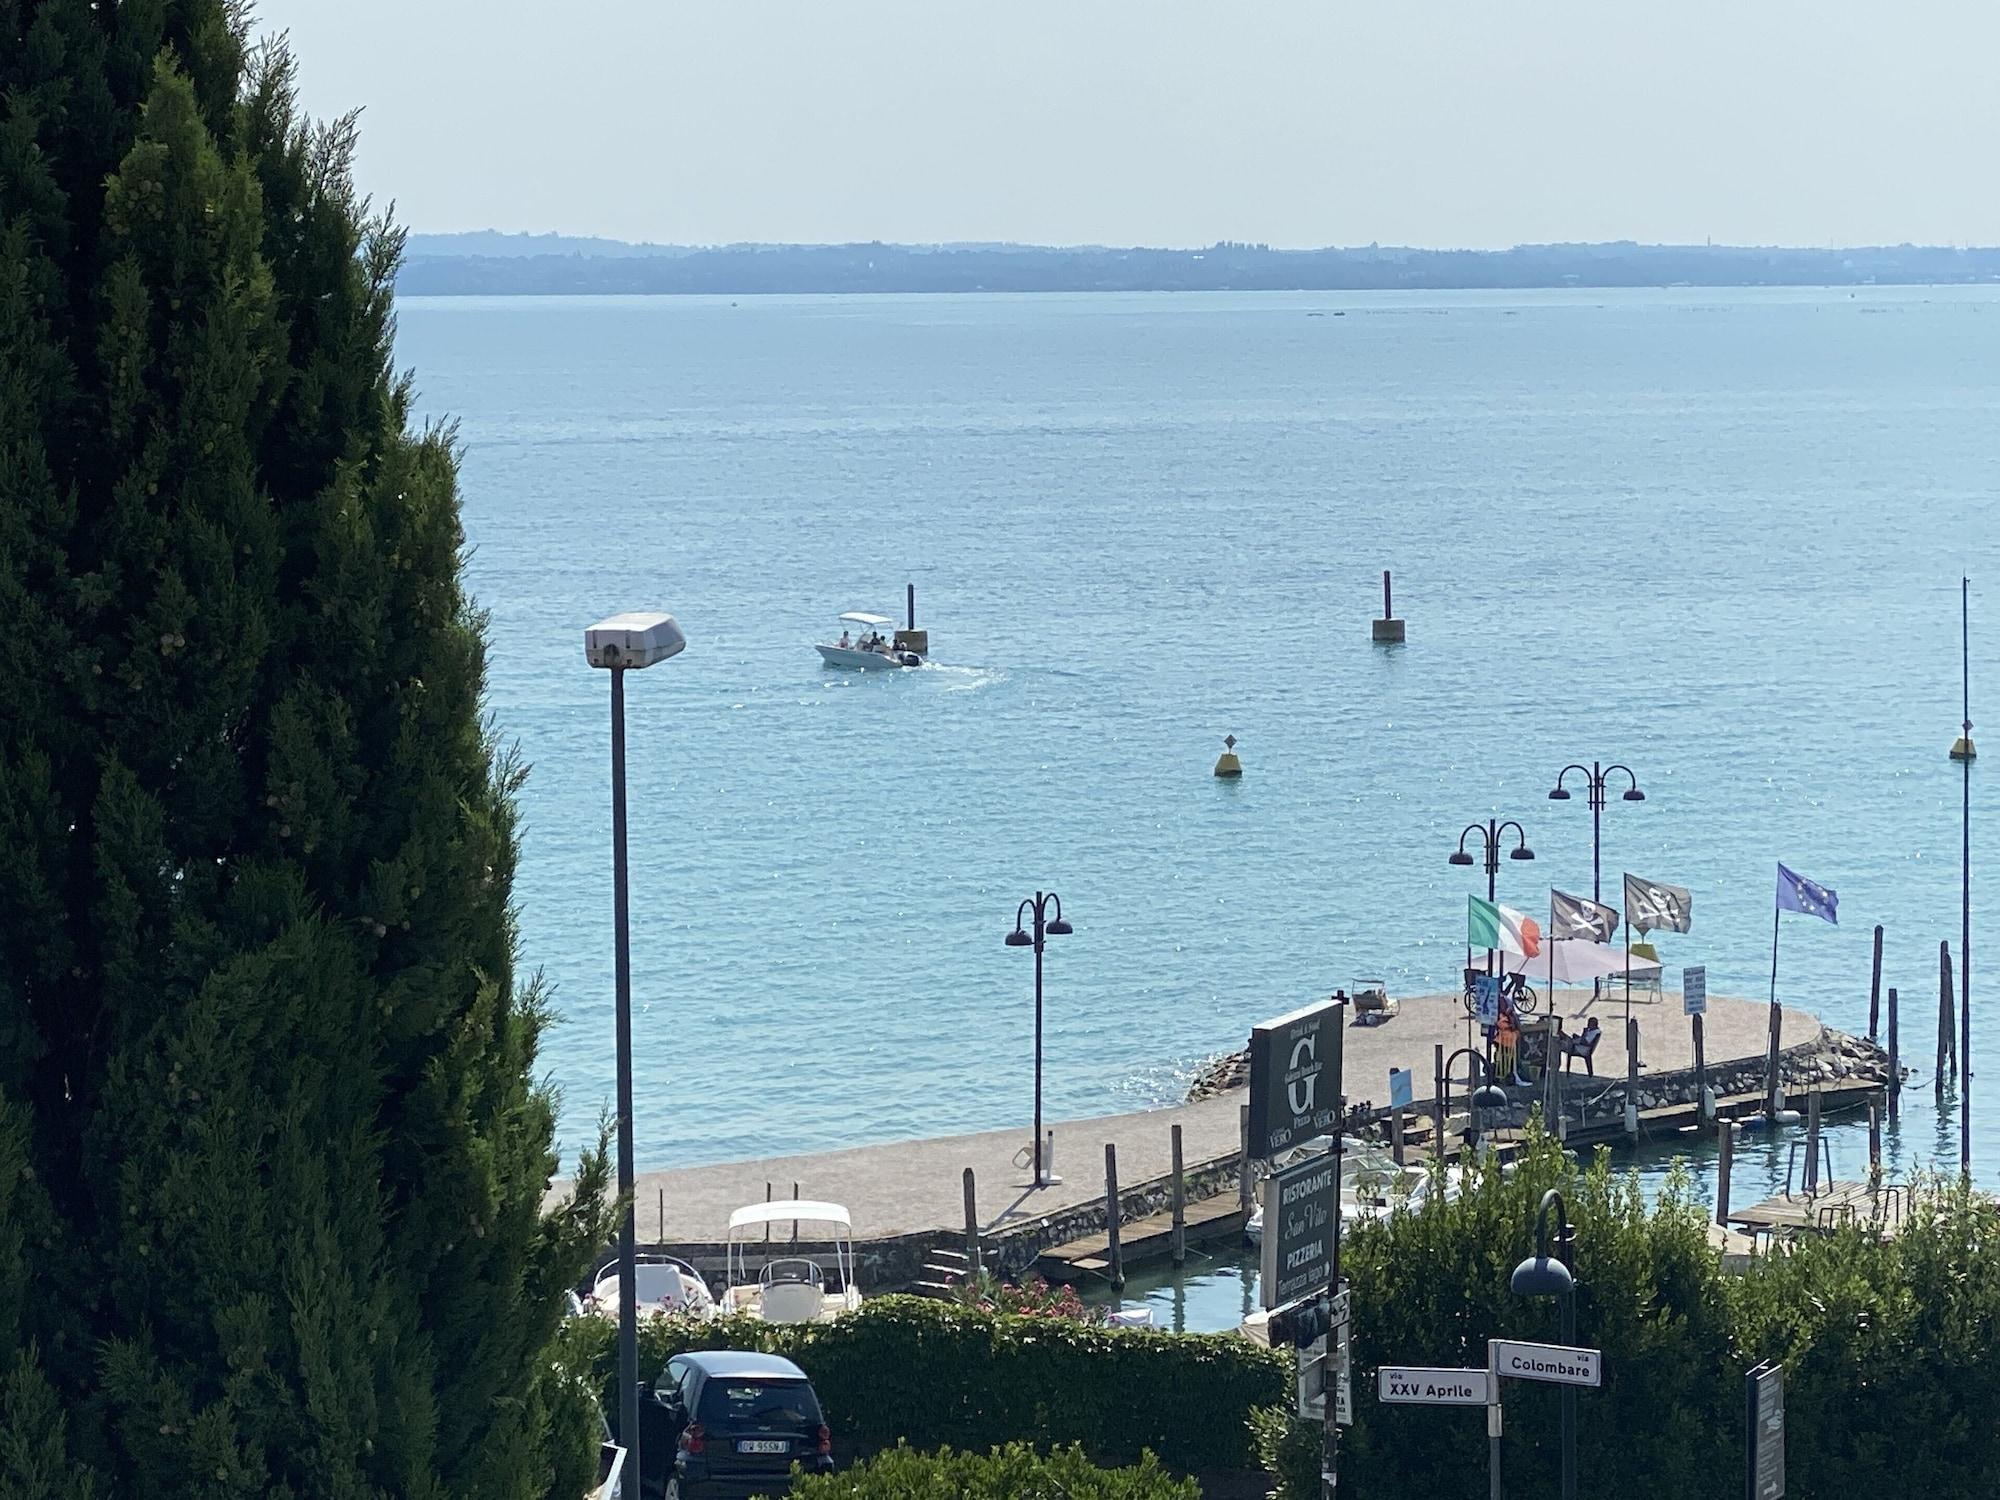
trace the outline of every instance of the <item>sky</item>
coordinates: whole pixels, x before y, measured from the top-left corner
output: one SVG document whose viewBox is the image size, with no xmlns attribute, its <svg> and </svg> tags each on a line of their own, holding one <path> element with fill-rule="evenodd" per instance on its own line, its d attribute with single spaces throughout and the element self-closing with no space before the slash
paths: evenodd
<svg viewBox="0 0 2000 1500">
<path fill-rule="evenodd" d="M 259 27 L 291 33 L 307 107 L 321 116 L 362 108 L 359 183 L 419 232 L 496 228 L 678 243 L 1003 240 L 1032 243 L 1500 246 L 1528 242 L 1611 239 L 1804 245 L 2000 243 L 1992 148 L 2000 138 L 2000 5 L 1984 0 L 987 0 L 260 0 Z"/>
</svg>

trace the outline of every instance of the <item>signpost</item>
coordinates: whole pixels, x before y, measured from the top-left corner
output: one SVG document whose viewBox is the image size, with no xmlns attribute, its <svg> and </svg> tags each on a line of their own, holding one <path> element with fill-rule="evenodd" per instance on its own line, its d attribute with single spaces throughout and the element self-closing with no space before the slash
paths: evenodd
<svg viewBox="0 0 2000 1500">
<path fill-rule="evenodd" d="M 1500 1011 L 1501 983 L 1499 976 L 1485 975 L 1475 977 L 1475 1023 L 1481 1027 L 1490 1029 L 1497 1026 Z"/>
<path fill-rule="evenodd" d="M 1392 1068 L 1389 1075 L 1389 1101 L 1391 1109 L 1403 1109 L 1411 1107 L 1413 1103 L 1413 1080 L 1411 1070 Z"/>
<path fill-rule="evenodd" d="M 1571 1346 L 1494 1340 L 1489 1342 L 1492 1368 L 1500 1377 L 1579 1386 L 1597 1387 L 1602 1385 L 1602 1351 Z"/>
<path fill-rule="evenodd" d="M 1343 1005 L 1327 1000 L 1255 1026 L 1249 1036 L 1251 1156 L 1266 1159 L 1286 1151 L 1299 1142 L 1338 1130 L 1342 1067 Z"/>
<path fill-rule="evenodd" d="M 1689 1016 L 1704 1016 L 1707 1008 L 1705 965 L 1683 968 L 1683 993 L 1684 1013 Z"/>
<path fill-rule="evenodd" d="M 1274 1173 L 1263 1182 L 1263 1225 L 1260 1288 L 1265 1309 L 1274 1309 L 1309 1293 L 1319 1293 L 1329 1285 L 1334 1263 L 1338 1202 L 1339 1170 L 1337 1158 L 1328 1153 Z"/>
<path fill-rule="evenodd" d="M 1781 1500 L 1785 1492 L 1785 1463 L 1783 1367 L 1765 1362 L 1746 1373 L 1747 1469 L 1747 1500 Z"/>
<path fill-rule="evenodd" d="M 1492 1390 L 1488 1370 L 1382 1366 L 1378 1370 L 1378 1398 L 1386 1403 L 1468 1406 L 1489 1405 Z"/>
</svg>

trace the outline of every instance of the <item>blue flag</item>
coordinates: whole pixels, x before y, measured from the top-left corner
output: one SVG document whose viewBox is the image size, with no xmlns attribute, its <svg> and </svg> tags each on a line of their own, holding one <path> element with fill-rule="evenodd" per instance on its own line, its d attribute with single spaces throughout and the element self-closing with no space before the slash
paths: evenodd
<svg viewBox="0 0 2000 1500">
<path fill-rule="evenodd" d="M 1778 867 L 1777 908 L 1815 916 L 1837 926 L 1838 895 L 1835 891 L 1794 873 L 1780 863 Z"/>
</svg>

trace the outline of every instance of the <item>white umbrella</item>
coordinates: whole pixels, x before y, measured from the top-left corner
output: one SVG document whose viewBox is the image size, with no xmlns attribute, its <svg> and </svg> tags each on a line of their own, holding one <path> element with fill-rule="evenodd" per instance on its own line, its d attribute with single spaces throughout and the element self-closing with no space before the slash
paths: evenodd
<svg viewBox="0 0 2000 1500">
<path fill-rule="evenodd" d="M 1532 981 L 1573 984 L 1585 984 L 1595 979 L 1623 975 L 1629 971 L 1623 950 L 1579 939 L 1549 941 L 1535 958 L 1528 959 L 1506 952 L 1499 954 L 1503 973 L 1520 973 Z M 1633 960 L 1629 966 L 1631 972 L 1649 971 L 1655 966 L 1649 961 Z"/>
</svg>

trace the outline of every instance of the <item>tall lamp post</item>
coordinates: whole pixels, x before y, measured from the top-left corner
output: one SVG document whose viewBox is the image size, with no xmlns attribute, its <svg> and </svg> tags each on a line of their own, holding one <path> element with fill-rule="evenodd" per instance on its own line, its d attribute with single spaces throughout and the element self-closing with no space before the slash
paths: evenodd
<svg viewBox="0 0 2000 1500">
<path fill-rule="evenodd" d="M 1601 904 L 1601 817 L 1608 800 L 1607 778 L 1621 772 L 1630 783 L 1620 798 L 1627 802 L 1644 802 L 1645 794 L 1639 789 L 1634 772 L 1622 764 L 1602 765 L 1594 761 L 1588 768 L 1576 762 L 1566 766 L 1558 774 L 1556 785 L 1547 795 L 1551 801 L 1570 801 L 1572 795 L 1565 785 L 1566 777 L 1573 772 L 1583 778 L 1592 817 L 1593 881 L 1592 900 Z"/>
<path fill-rule="evenodd" d="M 1475 863 L 1474 857 L 1465 847 L 1467 838 L 1477 833 L 1482 840 L 1489 902 L 1496 901 L 1497 877 L 1501 847 L 1505 832 L 1511 829 L 1517 836 L 1517 846 L 1508 852 L 1508 858 L 1523 861 L 1535 859 L 1534 852 L 1526 845 L 1524 829 L 1514 820 L 1500 821 L 1489 819 L 1485 824 L 1472 823 L 1462 831 L 1456 851 L 1447 858 L 1450 865 L 1469 867 Z M 1489 949 L 1488 972 L 1493 972 L 1493 957 Z"/>
<path fill-rule="evenodd" d="M 618 1181 L 621 1204 L 619 1248 L 619 1329 L 620 1439 L 626 1450 L 626 1467 L 636 1494 L 640 1475 L 634 1172 L 624 699 L 624 673 L 670 659 L 685 649 L 686 639 L 672 615 L 638 612 L 613 615 L 585 631 L 586 659 L 591 666 L 611 672 L 611 780 L 613 832 Z"/>
<path fill-rule="evenodd" d="M 1511 1290 L 1523 1298 L 1556 1297 L 1561 1303 L 1561 1342 L 1574 1347 L 1576 1340 L 1576 1279 L 1574 1271 L 1574 1232 L 1567 1218 L 1566 1206 L 1560 1192 L 1552 1188 L 1543 1195 L 1535 1219 L 1536 1256 L 1522 1262 L 1511 1275 Z M 1577 1500 L 1575 1386 L 1565 1384 L 1562 1388 L 1561 1427 L 1561 1500 Z M 1551 1256 L 1547 1222 L 1553 1209 L 1558 1226 L 1554 1241 L 1555 1256 Z"/>
<path fill-rule="evenodd" d="M 1022 901 L 1017 909 L 1016 928 L 1006 935 L 1005 944 L 1011 947 L 1032 947 L 1034 955 L 1034 1114 L 1032 1152 L 1032 1186 L 1038 1188 L 1051 1185 L 1058 1180 L 1046 1173 L 1043 1157 L 1042 1096 L 1043 1074 L 1043 958 L 1046 937 L 1070 935 L 1074 928 L 1062 918 L 1060 898 L 1056 893 L 1038 891 L 1031 899 Z M 1022 922 L 1032 912 L 1032 930 L 1023 929 Z"/>
</svg>

